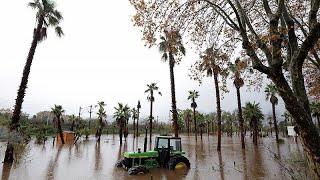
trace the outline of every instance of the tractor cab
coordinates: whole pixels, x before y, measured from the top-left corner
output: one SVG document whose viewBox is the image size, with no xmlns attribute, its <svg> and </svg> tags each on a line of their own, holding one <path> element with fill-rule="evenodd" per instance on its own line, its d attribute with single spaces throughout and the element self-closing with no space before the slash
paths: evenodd
<svg viewBox="0 0 320 180">
<path fill-rule="evenodd" d="M 155 144 L 154 151 L 158 151 L 159 156 L 158 157 L 158 161 L 160 166 L 165 167 L 167 164 L 171 156 L 172 157 L 177 155 L 186 154 L 184 153 L 186 152 L 182 151 L 181 142 L 181 138 L 168 136 L 157 136 L 156 139 Z"/>
</svg>

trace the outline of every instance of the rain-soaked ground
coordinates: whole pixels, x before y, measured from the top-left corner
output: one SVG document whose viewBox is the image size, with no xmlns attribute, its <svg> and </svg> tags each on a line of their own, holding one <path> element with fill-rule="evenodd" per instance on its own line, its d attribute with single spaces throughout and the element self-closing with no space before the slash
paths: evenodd
<svg viewBox="0 0 320 180">
<path fill-rule="evenodd" d="M 88 179 L 143 179 L 150 180 L 152 175 L 154 180 L 162 179 L 170 180 L 189 179 L 194 180 L 229 179 L 291 179 L 289 172 L 303 176 L 297 179 L 305 178 L 304 168 L 300 166 L 303 149 L 300 144 L 289 138 L 285 139 L 285 143 L 277 145 L 273 138 L 260 138 L 258 146 L 253 146 L 250 138 L 246 136 L 246 149 L 242 151 L 239 137 L 222 137 L 222 143 L 221 154 L 216 151 L 217 136 L 204 136 L 201 141 L 199 136 L 197 142 L 193 136 L 182 135 L 182 147 L 186 154 L 185 156 L 190 160 L 191 166 L 190 170 L 171 170 L 159 168 L 153 169 L 149 174 L 141 175 L 129 176 L 126 170 L 114 166 L 115 162 L 120 159 L 125 151 L 135 151 L 139 148 L 143 149 L 144 137 L 135 138 L 135 141 L 130 134 L 127 140 L 120 148 L 118 135 L 104 135 L 100 144 L 97 144 L 93 136 L 86 140 L 82 140 L 75 145 L 71 144 L 59 145 L 52 145 L 52 139 L 48 139 L 45 145 L 38 145 L 32 142 L 26 151 L 26 155 L 11 167 L 6 165 L 0 164 L 0 169 L 2 180 L 11 179 L 26 180 L 49 179 L 87 180 Z M 5 145 L 2 141 L 0 149 L 0 159 L 4 158 Z M 293 164 L 294 170 L 290 165 Z M 293 159 L 294 163 L 290 163 Z"/>
</svg>

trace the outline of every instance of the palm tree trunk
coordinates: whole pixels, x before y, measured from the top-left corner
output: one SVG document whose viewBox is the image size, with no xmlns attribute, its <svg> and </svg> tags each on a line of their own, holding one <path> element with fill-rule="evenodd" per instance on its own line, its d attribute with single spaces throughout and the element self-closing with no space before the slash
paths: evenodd
<svg viewBox="0 0 320 180">
<path fill-rule="evenodd" d="M 170 74 L 171 90 L 172 105 L 173 121 L 173 125 L 174 133 L 175 137 L 178 137 L 178 131 L 177 114 L 176 103 L 175 90 L 174 73 L 174 59 L 172 53 L 169 53 L 169 60 Z"/>
<path fill-rule="evenodd" d="M 150 135 L 149 140 L 151 144 L 152 141 L 152 124 L 153 114 L 152 116 L 153 110 L 153 98 L 154 98 L 152 93 L 151 93 L 150 108 L 150 115 L 149 119 L 150 123 Z"/>
<path fill-rule="evenodd" d="M 218 132 L 218 138 L 217 147 L 217 151 L 220 151 L 221 149 L 221 112 L 220 97 L 218 81 L 218 75 L 214 70 L 213 76 L 214 74 L 214 79 L 216 94 L 217 113 Z"/>
<path fill-rule="evenodd" d="M 65 144 L 64 140 L 63 135 L 61 124 L 60 119 L 61 121 L 60 116 L 58 119 L 57 117 L 58 129 L 59 134 L 62 144 Z"/>
<path fill-rule="evenodd" d="M 75 122 L 73 119 L 71 126 L 70 131 L 73 131 L 74 130 L 74 126 Z"/>
<path fill-rule="evenodd" d="M 275 105 L 276 104 L 272 103 L 272 111 L 274 124 L 276 137 L 276 141 L 277 143 L 279 139 L 278 138 L 278 130 L 276 117 L 275 110 Z"/>
<path fill-rule="evenodd" d="M 122 126 L 124 125 L 120 124 L 119 136 L 120 138 L 120 145 L 122 145 L 122 135 L 123 127 Z"/>
<path fill-rule="evenodd" d="M 135 116 L 134 114 L 133 123 L 133 138 L 135 138 L 135 131 L 136 133 L 135 129 L 135 125 L 136 127 L 135 122 Z"/>
<path fill-rule="evenodd" d="M 240 88 L 236 87 L 237 98 L 238 112 L 238 119 L 240 127 L 241 139 L 241 145 L 243 150 L 245 148 L 244 137 L 244 129 L 243 124 L 244 120 L 243 122 L 242 112 L 241 101 Z"/>
<path fill-rule="evenodd" d="M 256 145 L 257 145 L 257 133 L 258 135 L 257 130 L 257 125 L 258 127 L 257 123 L 257 119 L 254 118 L 252 119 L 253 123 L 253 144 Z"/>
<path fill-rule="evenodd" d="M 100 142 L 102 131 L 102 125 L 103 127 L 102 123 L 103 125 L 102 120 L 102 118 L 99 118 L 99 123 L 98 136 L 98 140 L 96 141 Z"/>
<path fill-rule="evenodd" d="M 194 123 L 194 127 L 195 137 L 197 140 L 197 128 L 196 115 L 195 108 L 193 108 L 193 113 Z"/>
<path fill-rule="evenodd" d="M 18 129 L 22 105 L 24 99 L 25 93 L 26 88 L 27 88 L 28 79 L 34 55 L 36 50 L 37 44 L 40 38 L 40 34 L 44 19 L 43 15 L 39 19 L 36 31 L 35 32 L 28 55 L 26 63 L 23 72 L 23 74 L 20 85 L 18 91 L 15 106 L 11 120 L 10 129 L 10 131 Z M 14 158 L 13 157 L 13 153 L 9 153 L 14 151 L 14 149 L 12 144 L 10 143 L 12 142 L 8 142 L 4 160 L 4 162 L 7 162 L 12 163 Z"/>
<path fill-rule="evenodd" d="M 23 75 L 21 81 L 18 92 L 12 118 L 11 119 L 11 123 L 10 130 L 16 130 L 19 125 L 19 121 L 21 112 L 22 104 L 24 100 L 25 92 L 27 87 L 28 79 L 30 72 L 31 67 L 34 55 L 36 50 L 37 44 L 40 38 L 40 34 L 44 19 L 45 18 L 41 16 L 38 22 L 37 28 L 35 33 L 33 39 L 30 50 L 29 51 L 26 63 L 23 71 Z"/>
<path fill-rule="evenodd" d="M 140 130 L 138 130 L 139 116 L 139 109 L 138 107 L 137 117 L 136 130 L 136 136 L 138 137 L 139 136 L 138 131 Z"/>
</svg>

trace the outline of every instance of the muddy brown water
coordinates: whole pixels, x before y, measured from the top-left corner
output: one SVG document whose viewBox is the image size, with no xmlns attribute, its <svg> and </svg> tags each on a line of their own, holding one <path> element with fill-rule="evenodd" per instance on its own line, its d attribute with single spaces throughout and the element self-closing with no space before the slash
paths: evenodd
<svg viewBox="0 0 320 180">
<path fill-rule="evenodd" d="M 110 179 L 129 180 L 133 179 L 150 180 L 152 175 L 153 180 L 181 180 L 185 179 L 196 180 L 204 180 L 219 179 L 223 180 L 232 179 L 291 179 L 288 173 L 287 160 L 293 153 L 302 157 L 302 148 L 300 144 L 295 142 L 289 138 L 285 139 L 285 143 L 277 145 L 273 138 L 260 138 L 258 146 L 253 146 L 250 138 L 246 136 L 246 149 L 242 151 L 239 137 L 222 137 L 222 149 L 220 153 L 216 151 L 217 136 L 204 136 L 201 141 L 199 136 L 197 142 L 193 136 L 182 135 L 182 147 L 186 154 L 185 156 L 190 160 L 191 166 L 190 170 L 170 170 L 161 168 L 153 169 L 148 174 L 142 175 L 129 176 L 126 170 L 114 166 L 115 162 L 122 157 L 125 151 L 135 151 L 139 148 L 143 149 L 144 136 L 134 139 L 129 135 L 127 141 L 121 146 L 119 146 L 119 138 L 115 135 L 103 135 L 100 145 L 96 143 L 95 138 L 91 137 L 87 140 L 82 140 L 75 145 L 71 144 L 59 145 L 52 145 L 52 139 L 48 139 L 45 145 L 38 145 L 32 142 L 25 151 L 25 155 L 19 161 L 11 166 L 0 164 L 1 176 L 3 180 L 9 179 L 28 180 L 46 179 L 51 180 L 56 179 L 60 180 L 65 179 L 69 180 Z M 0 149 L 1 153 L 0 159 L 3 160 L 6 144 L 2 142 Z M 154 147 L 148 143 L 148 149 Z"/>
</svg>

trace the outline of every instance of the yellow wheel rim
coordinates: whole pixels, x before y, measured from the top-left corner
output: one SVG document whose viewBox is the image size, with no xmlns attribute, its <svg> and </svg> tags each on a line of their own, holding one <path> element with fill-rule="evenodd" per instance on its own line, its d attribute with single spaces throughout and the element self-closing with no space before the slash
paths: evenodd
<svg viewBox="0 0 320 180">
<path fill-rule="evenodd" d="M 185 167 L 187 167 L 185 163 L 183 162 L 178 162 L 180 163 L 176 164 L 175 169 L 187 168 Z"/>
</svg>

